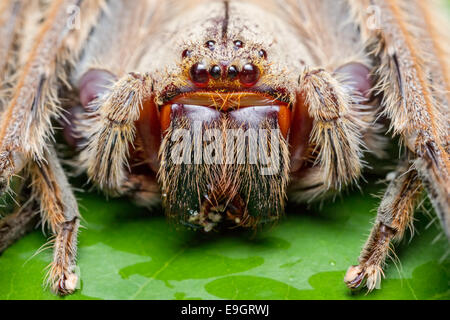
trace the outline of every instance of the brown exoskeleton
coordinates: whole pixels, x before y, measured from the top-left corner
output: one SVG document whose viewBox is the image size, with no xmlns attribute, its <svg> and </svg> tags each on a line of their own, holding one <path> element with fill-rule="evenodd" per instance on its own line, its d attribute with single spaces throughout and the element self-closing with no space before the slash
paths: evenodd
<svg viewBox="0 0 450 320">
<path fill-rule="evenodd" d="M 52 118 L 67 118 L 64 130 L 68 143 L 80 149 L 78 163 L 98 187 L 111 194 L 128 195 L 139 203 L 150 207 L 162 200 L 167 215 L 176 220 L 208 231 L 220 225 L 254 227 L 259 223 L 276 220 L 282 215 L 286 197 L 291 201 L 311 201 L 332 194 L 357 181 L 365 164 L 363 154 L 369 151 L 380 157 L 383 151 L 379 118 L 389 119 L 391 132 L 401 137 L 406 149 L 378 210 L 376 222 L 359 258 L 359 265 L 350 267 L 344 280 L 348 287 L 374 289 L 379 282 L 392 241 L 401 239 L 412 218 L 416 203 L 425 188 L 447 235 L 450 231 L 449 128 L 449 41 L 444 19 L 440 21 L 434 1 L 410 0 L 288 0 L 259 1 L 55 0 L 3 0 L 0 5 L 0 79 L 2 83 L 0 129 L 0 185 L 2 192 L 8 191 L 11 178 L 16 174 L 31 179 L 31 199 L 0 228 L 0 249 L 18 237 L 29 220 L 23 216 L 38 203 L 42 218 L 54 234 L 54 259 L 48 276 L 52 289 L 61 295 L 73 292 L 78 278 L 74 272 L 79 215 L 76 200 L 55 152 L 52 125 Z M 269 162 L 244 160 L 216 161 L 231 137 L 244 141 L 231 149 L 241 155 L 259 143 L 278 157 L 269 158 L 277 170 L 262 175 Z M 186 153 L 176 144 L 190 141 L 197 153 Z M 254 139 L 246 131 L 270 133 Z M 77 106 L 62 111 L 63 101 Z M 172 156 L 182 152 L 182 162 L 176 162 Z M 255 160 L 265 160 L 258 151 Z"/>
</svg>

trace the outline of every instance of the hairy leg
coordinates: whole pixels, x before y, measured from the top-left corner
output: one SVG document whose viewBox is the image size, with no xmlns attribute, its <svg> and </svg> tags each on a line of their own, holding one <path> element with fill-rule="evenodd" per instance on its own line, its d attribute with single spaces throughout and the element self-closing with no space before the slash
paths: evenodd
<svg viewBox="0 0 450 320">
<path fill-rule="evenodd" d="M 40 200 L 40 206 L 43 223 L 48 225 L 55 237 L 52 241 L 54 253 L 53 258 L 48 275 L 48 283 L 54 292 L 63 295 L 72 293 L 76 288 L 78 277 L 75 271 L 76 265 L 77 239 L 77 233 L 80 221 L 80 217 L 77 202 L 53 148 L 49 148 L 45 155 L 47 162 L 33 163 L 31 167 L 32 185 L 34 196 Z"/>
<path fill-rule="evenodd" d="M 136 128 L 135 123 L 139 118 L 144 103 L 151 98 L 152 79 L 147 75 L 139 75 L 132 72 L 119 80 L 107 91 L 98 98 L 90 103 L 89 107 L 92 111 L 80 124 L 79 130 L 87 141 L 86 146 L 80 155 L 80 162 L 86 167 L 89 177 L 103 189 L 120 192 L 127 176 L 126 168 L 128 167 L 129 148 L 134 142 Z M 91 72 L 97 72 L 91 69 L 86 76 Z"/>
<path fill-rule="evenodd" d="M 88 1 L 82 1 L 80 11 L 84 19 L 79 28 L 72 28 L 68 22 L 72 18 L 67 10 L 81 2 L 75 0 L 57 0 L 40 7 L 40 2 L 32 1 L 30 6 L 37 6 L 35 11 L 29 9 L 25 21 L 23 37 L 19 42 L 17 70 L 12 85 L 13 89 L 6 102 L 0 121 L 0 191 L 5 190 L 12 175 L 19 173 L 31 159 L 43 161 L 47 141 L 52 133 L 51 117 L 59 114 L 59 104 L 57 94 L 59 84 L 67 82 L 64 65 L 76 58 L 95 20 L 95 16 L 100 12 L 102 0 Z M 41 23 L 38 19 L 42 14 L 46 17 Z"/>
<path fill-rule="evenodd" d="M 363 36 L 368 43 L 373 55 L 379 63 L 375 71 L 378 78 L 376 90 L 384 94 L 383 105 L 384 114 L 391 120 L 391 131 L 399 135 L 405 144 L 417 157 L 415 167 L 420 177 L 447 234 L 450 238 L 450 158 L 449 154 L 450 136 L 450 119 L 448 115 L 450 84 L 449 38 L 447 30 L 448 21 L 442 15 L 434 1 L 406 0 L 391 1 L 385 0 L 349 0 L 356 20 L 360 27 Z M 378 25 L 373 26 L 367 23 L 368 7 L 377 8 Z"/>
<path fill-rule="evenodd" d="M 334 75 L 322 69 L 307 70 L 300 76 L 299 83 L 302 90 L 300 98 L 308 108 L 309 115 L 313 120 L 313 126 L 309 143 L 317 148 L 313 153 L 317 152 L 315 165 L 321 167 L 320 172 L 324 175 L 320 178 L 324 184 L 323 191 L 330 189 L 339 190 L 348 183 L 356 181 L 360 176 L 363 163 L 361 159 L 364 148 L 363 134 L 369 126 L 364 106 L 359 105 L 362 99 L 358 92 Z"/>
<path fill-rule="evenodd" d="M 416 172 L 406 160 L 397 169 L 395 178 L 390 183 L 379 207 L 377 217 L 373 228 L 359 258 L 359 265 L 350 267 L 346 275 L 344 280 L 349 288 L 355 289 L 361 286 L 366 280 L 366 285 L 369 291 L 379 287 L 386 258 L 388 257 L 391 244 L 394 240 L 401 240 L 407 227 L 412 225 L 412 218 L 415 207 L 422 190 L 421 183 Z"/>
<path fill-rule="evenodd" d="M 37 226 L 38 222 L 38 213 L 35 209 L 31 203 L 18 209 L 13 213 L 8 215 L 0 220 L 0 254 L 16 241 L 22 237 L 28 232 Z"/>
<path fill-rule="evenodd" d="M 154 99 L 151 95 L 153 80 L 146 74 L 141 74 L 130 72 L 137 70 L 147 70 L 138 66 L 144 54 L 148 52 L 148 39 L 158 26 L 159 10 L 167 3 L 153 0 L 135 0 L 136 4 L 132 6 L 125 0 L 119 0 L 108 3 L 108 14 L 103 15 L 98 21 L 95 29 L 86 45 L 83 57 L 76 66 L 71 80 L 74 86 L 78 87 L 81 101 L 85 111 L 75 129 L 82 137 L 85 142 L 80 157 L 80 166 L 86 169 L 91 180 L 104 190 L 114 193 L 128 193 L 127 190 L 134 190 L 130 185 L 129 176 L 131 170 L 130 166 L 134 166 L 133 152 L 141 146 L 134 145 L 137 128 L 135 124 L 141 114 L 145 114 L 145 105 Z"/>
</svg>

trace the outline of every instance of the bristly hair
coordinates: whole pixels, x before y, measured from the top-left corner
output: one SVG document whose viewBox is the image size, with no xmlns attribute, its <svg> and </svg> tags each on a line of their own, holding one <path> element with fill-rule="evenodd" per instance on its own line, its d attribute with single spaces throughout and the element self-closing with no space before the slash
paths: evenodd
<svg viewBox="0 0 450 320">
<path fill-rule="evenodd" d="M 379 10 L 380 27 L 372 29 L 367 27 L 363 13 L 369 1 L 350 1 L 357 20 L 373 57 L 378 62 L 378 67 L 375 71 L 378 79 L 375 89 L 383 95 L 382 107 L 384 113 L 390 120 L 392 134 L 398 134 L 407 147 L 417 156 L 415 166 L 448 236 L 450 233 L 450 163 L 449 151 L 450 131 L 450 119 L 448 115 L 449 99 L 449 36 L 440 30 L 448 30 L 448 22 L 441 18 L 434 1 L 376 0 L 373 4 L 377 5 Z"/>
<path fill-rule="evenodd" d="M 204 158 L 201 163 L 195 165 L 193 155 L 189 154 L 192 164 L 177 164 L 172 161 L 171 156 L 175 144 L 180 141 L 174 138 L 174 132 L 178 129 L 185 129 L 195 136 L 190 120 L 184 117 L 174 118 L 163 141 L 160 151 L 161 167 L 158 175 L 162 190 L 163 203 L 168 217 L 178 222 L 186 222 L 193 221 L 195 216 L 207 214 L 210 207 L 236 207 L 235 200 L 240 202 L 241 210 L 234 215 L 228 214 L 234 218 L 237 225 L 248 227 L 255 227 L 261 222 L 275 221 L 283 214 L 289 170 L 289 153 L 287 144 L 283 137 L 279 135 L 279 171 L 271 175 L 261 175 L 262 166 L 260 157 L 258 164 L 251 164 L 245 154 L 248 145 L 258 143 L 250 138 L 244 145 L 234 144 L 234 162 L 214 164 L 212 160 Z M 223 117 L 218 120 L 207 125 L 203 125 L 203 129 L 218 129 L 223 137 L 223 141 L 227 141 L 227 129 L 241 130 L 246 126 L 224 117 Z M 260 124 L 260 129 L 278 129 L 278 124 L 267 120 Z M 271 142 L 267 138 L 269 152 L 274 152 Z M 236 163 L 237 159 L 245 159 L 245 162 Z M 204 219 L 200 218 L 200 223 L 204 223 Z M 224 143 L 222 146 L 224 151 L 226 147 Z M 205 202 L 208 208 L 203 207 Z M 206 152 L 204 156 L 209 157 Z M 203 146 L 207 145 L 202 141 Z"/>
<path fill-rule="evenodd" d="M 79 134 L 86 140 L 79 158 L 79 163 L 86 168 L 91 179 L 103 190 L 113 193 L 120 193 L 124 185 L 129 167 L 128 160 L 130 152 L 130 148 L 133 144 L 135 139 L 135 123 L 139 118 L 143 103 L 148 97 L 148 93 L 151 87 L 151 78 L 147 75 L 129 74 L 113 84 L 109 90 L 90 104 L 90 112 L 86 113 L 76 129 Z"/>
</svg>

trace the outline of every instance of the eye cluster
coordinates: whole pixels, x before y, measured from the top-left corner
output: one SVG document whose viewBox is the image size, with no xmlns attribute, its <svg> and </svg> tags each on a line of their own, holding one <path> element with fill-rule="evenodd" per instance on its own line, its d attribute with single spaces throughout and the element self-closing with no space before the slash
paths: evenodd
<svg viewBox="0 0 450 320">
<path fill-rule="evenodd" d="M 190 67 L 189 74 L 191 81 L 198 87 L 207 87 L 210 80 L 217 80 L 221 79 L 223 80 L 234 81 L 238 79 L 243 86 L 248 87 L 254 86 L 258 81 L 261 75 L 259 67 L 254 64 L 249 62 L 245 64 L 240 68 L 235 65 L 223 65 L 222 67 L 218 65 L 214 65 L 208 68 L 203 62 L 197 62 Z M 213 51 L 215 50 L 216 42 L 212 40 L 210 40 L 205 43 L 205 47 Z M 233 42 L 235 51 L 241 49 L 245 44 L 240 40 L 236 40 Z M 191 51 L 187 49 L 182 52 L 182 58 L 187 58 L 191 57 Z M 259 57 L 266 59 L 268 54 L 262 49 L 258 51 Z"/>
</svg>

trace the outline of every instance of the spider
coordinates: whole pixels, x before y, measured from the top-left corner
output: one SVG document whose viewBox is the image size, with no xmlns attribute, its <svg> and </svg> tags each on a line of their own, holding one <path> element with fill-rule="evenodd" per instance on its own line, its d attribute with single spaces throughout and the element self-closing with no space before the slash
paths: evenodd
<svg viewBox="0 0 450 320">
<path fill-rule="evenodd" d="M 2 83 L 0 111 L 0 188 L 3 193 L 12 191 L 11 179 L 17 175 L 31 182 L 20 190 L 29 200 L 21 204 L 20 212 L 3 218 L 0 245 L 2 250 L 23 234 L 35 208 L 39 208 L 41 218 L 55 236 L 52 243 L 54 251 L 48 281 L 53 291 L 62 295 L 73 293 L 78 280 L 75 272 L 77 231 L 80 224 L 77 202 L 56 152 L 55 121 L 62 123 L 66 144 L 78 150 L 74 160 L 78 169 L 86 172 L 91 182 L 110 195 L 126 195 L 140 204 L 151 208 L 161 202 L 167 216 L 176 221 L 207 232 L 222 226 L 255 228 L 261 224 L 277 220 L 282 216 L 286 200 L 300 202 L 324 199 L 357 182 L 366 164 L 364 154 L 368 152 L 380 157 L 384 154 L 383 133 L 398 136 L 405 147 L 379 207 L 375 223 L 356 265 L 349 268 L 344 280 L 350 289 L 365 287 L 370 291 L 379 285 L 391 243 L 402 238 L 424 189 L 427 193 L 447 235 L 450 231 L 449 128 L 449 42 L 446 25 L 433 1 L 408 0 L 293 0 L 251 1 L 63 0 L 2 0 L 0 7 L 0 79 Z M 225 148 L 235 154 L 223 162 Z"/>
</svg>

